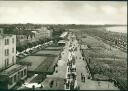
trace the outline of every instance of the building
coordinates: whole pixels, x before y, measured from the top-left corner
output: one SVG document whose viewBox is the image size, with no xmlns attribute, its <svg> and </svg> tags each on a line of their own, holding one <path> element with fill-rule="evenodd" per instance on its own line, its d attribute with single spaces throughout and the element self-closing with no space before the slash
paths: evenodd
<svg viewBox="0 0 128 91">
<path fill-rule="evenodd" d="M 14 87 L 17 83 L 18 82 L 21 80 L 24 80 L 27 76 L 27 66 L 24 66 L 16 64 L 16 35 L 8 34 L 2 34 L 4 33 L 1 31 L 4 31 L 0 29 L 0 89 L 10 89 Z"/>
<path fill-rule="evenodd" d="M 15 35 L 7 34 L 0 34 L 0 70 L 1 70 L 5 69 L 16 63 L 16 55 L 15 57 L 16 53 L 16 36 Z"/>
<path fill-rule="evenodd" d="M 28 40 L 26 35 L 16 35 L 16 46 L 19 47 L 17 46 L 22 46 L 26 44 L 27 44 L 27 40 Z"/>
<path fill-rule="evenodd" d="M 10 89 L 14 87 L 18 82 L 21 83 L 27 76 L 27 66 L 24 66 L 16 64 L 12 66 L 5 70 L 0 73 L 0 89 Z"/>
<path fill-rule="evenodd" d="M 38 37 L 39 39 L 43 39 L 47 38 L 51 39 L 52 37 L 52 30 L 50 30 L 46 27 L 43 27 L 37 31 L 39 32 Z"/>
<path fill-rule="evenodd" d="M 17 41 L 16 45 L 17 47 L 20 46 L 26 45 L 28 43 L 32 43 L 40 40 L 41 38 L 41 40 L 46 39 L 52 39 L 52 30 L 47 29 L 47 27 L 41 27 L 43 28 L 36 29 L 32 29 L 28 31 L 27 29 L 28 33 L 27 31 L 26 36 L 25 34 L 23 35 L 24 34 L 18 35 L 16 35 L 16 41 Z M 25 29 L 25 31 L 26 31 L 26 30 Z"/>
</svg>

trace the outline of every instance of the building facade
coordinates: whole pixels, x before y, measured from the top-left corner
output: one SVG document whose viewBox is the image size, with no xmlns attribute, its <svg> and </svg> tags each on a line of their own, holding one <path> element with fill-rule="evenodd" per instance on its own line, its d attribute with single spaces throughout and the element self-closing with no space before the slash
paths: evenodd
<svg viewBox="0 0 128 91">
<path fill-rule="evenodd" d="M 47 38 L 51 39 L 52 37 L 52 31 L 50 30 L 46 27 L 43 27 L 39 30 L 38 31 L 39 35 L 38 33 L 38 39 L 43 39 Z"/>
<path fill-rule="evenodd" d="M 16 46 L 22 46 L 26 44 L 27 44 L 27 36 L 25 35 L 16 35 Z"/>
<path fill-rule="evenodd" d="M 12 66 L 5 70 L 0 73 L 0 89 L 12 89 L 18 82 L 21 83 L 22 83 L 22 82 L 27 76 L 27 66 L 24 66 L 16 64 Z"/>
<path fill-rule="evenodd" d="M 29 35 L 16 35 L 16 41 L 17 41 L 16 45 L 17 47 L 19 46 L 26 45 L 24 44 L 35 42 L 40 40 L 41 38 L 41 40 L 45 39 L 49 38 L 47 39 L 52 39 L 52 30 L 50 30 L 46 27 L 41 27 L 43 28 L 29 30 Z"/>
<path fill-rule="evenodd" d="M 0 70 L 1 70 L 5 69 L 16 63 L 16 55 L 15 57 L 16 53 L 16 36 L 15 35 L 7 34 L 0 34 Z"/>
<path fill-rule="evenodd" d="M 19 81 L 24 80 L 27 76 L 27 66 L 20 65 L 16 64 L 16 35 L 8 34 L 3 34 L 2 30 L 0 30 L 0 89 L 10 89 L 14 87 Z"/>
</svg>

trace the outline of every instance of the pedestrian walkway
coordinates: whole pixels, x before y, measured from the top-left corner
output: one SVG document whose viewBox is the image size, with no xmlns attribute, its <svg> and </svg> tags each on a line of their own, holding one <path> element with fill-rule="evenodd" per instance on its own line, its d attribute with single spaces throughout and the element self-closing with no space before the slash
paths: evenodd
<svg viewBox="0 0 128 91">
<path fill-rule="evenodd" d="M 76 41 L 75 41 L 71 44 L 75 45 L 74 48 L 77 47 L 77 51 L 75 51 L 76 65 L 77 69 L 76 73 L 77 71 L 77 82 L 80 87 L 80 90 L 120 90 L 116 87 L 115 87 L 113 83 L 106 81 L 100 81 L 100 85 L 98 81 L 94 81 L 90 79 L 88 79 L 89 74 L 87 68 L 86 69 L 87 65 L 86 61 L 84 61 L 82 55 L 81 54 L 80 47 L 76 39 Z M 83 74 L 85 77 L 85 82 L 82 82 L 81 78 L 81 74 Z"/>
<path fill-rule="evenodd" d="M 57 60 L 63 62 L 61 65 L 58 61 L 58 65 L 55 69 L 55 73 L 54 71 L 53 75 L 47 75 L 47 77 L 41 84 L 45 85 L 44 86 L 44 88 L 42 89 L 47 90 L 51 90 L 49 89 L 54 90 L 64 90 L 64 79 L 66 78 L 65 74 L 66 75 L 67 68 L 67 64 L 68 56 L 67 58 L 68 54 L 68 51 L 69 43 L 67 42 L 64 48 L 62 49 L 64 49 L 62 53 L 61 54 L 61 59 L 59 60 Z M 58 83 L 59 85 L 56 86 L 55 84 L 51 89 L 49 86 L 49 85 L 51 81 L 54 81 Z"/>
</svg>

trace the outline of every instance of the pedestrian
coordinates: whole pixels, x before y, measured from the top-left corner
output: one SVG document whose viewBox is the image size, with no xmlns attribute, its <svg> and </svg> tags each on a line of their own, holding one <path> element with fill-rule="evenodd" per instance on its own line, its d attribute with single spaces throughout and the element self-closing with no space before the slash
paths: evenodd
<svg viewBox="0 0 128 91">
<path fill-rule="evenodd" d="M 81 77 L 81 81 L 83 82 L 83 74 Z"/>
<path fill-rule="evenodd" d="M 76 73 L 76 68 L 74 69 L 75 71 Z"/>
<path fill-rule="evenodd" d="M 35 90 L 35 85 L 32 86 L 33 90 Z"/>
<path fill-rule="evenodd" d="M 83 78 L 82 72 L 81 75 L 81 82 Z"/>
<path fill-rule="evenodd" d="M 69 66 L 68 68 L 68 73 L 69 71 Z"/>
<path fill-rule="evenodd" d="M 66 83 L 66 79 L 64 79 L 64 85 Z"/>
<path fill-rule="evenodd" d="M 52 80 L 50 84 L 50 87 L 52 87 L 54 83 L 54 80 Z"/>
<path fill-rule="evenodd" d="M 40 88 L 44 88 L 43 87 L 42 83 Z"/>
<path fill-rule="evenodd" d="M 85 75 L 84 77 L 84 83 L 85 81 Z"/>
<path fill-rule="evenodd" d="M 84 82 L 84 75 L 82 75 L 82 82 Z"/>
<path fill-rule="evenodd" d="M 82 77 L 82 72 L 81 75 Z"/>
</svg>

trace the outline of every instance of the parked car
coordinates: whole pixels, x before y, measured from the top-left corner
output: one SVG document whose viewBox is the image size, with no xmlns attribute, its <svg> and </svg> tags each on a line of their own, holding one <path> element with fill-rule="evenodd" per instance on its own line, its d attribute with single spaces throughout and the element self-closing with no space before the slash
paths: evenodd
<svg viewBox="0 0 128 91">
<path fill-rule="evenodd" d="M 25 55 L 21 54 L 19 54 L 18 57 L 21 58 L 25 57 Z"/>
</svg>

